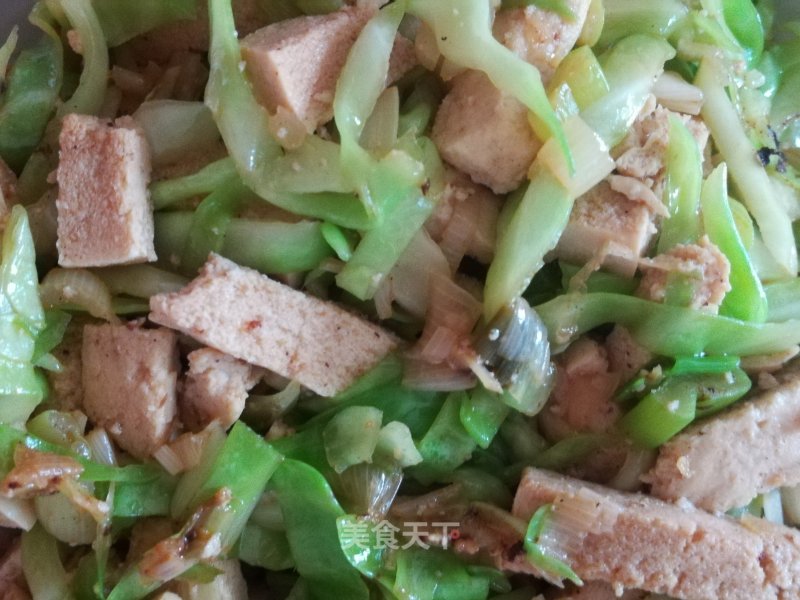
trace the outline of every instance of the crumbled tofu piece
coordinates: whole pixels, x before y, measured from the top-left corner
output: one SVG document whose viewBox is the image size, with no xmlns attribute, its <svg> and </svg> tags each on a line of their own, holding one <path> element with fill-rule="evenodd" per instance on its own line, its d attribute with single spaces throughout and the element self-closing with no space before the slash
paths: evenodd
<svg viewBox="0 0 800 600">
<path fill-rule="evenodd" d="M 464 256 L 468 255 L 485 264 L 491 262 L 495 249 L 497 220 L 501 206 L 501 200 L 488 189 L 471 181 L 463 174 L 454 169 L 447 169 L 445 190 L 433 213 L 425 225 L 426 230 L 441 247 L 453 272 L 457 269 Z"/>
<path fill-rule="evenodd" d="M 451 89 L 440 105 L 433 127 L 432 137 L 444 159 L 471 177 L 473 181 L 486 185 L 496 193 L 505 193 L 515 189 L 525 180 L 528 170 L 542 144 L 535 136 L 528 121 L 528 109 L 513 97 L 498 90 L 484 73 L 477 71 L 467 71 L 454 79 Z"/>
<path fill-rule="evenodd" d="M 82 267 L 137 263 L 155 260 L 153 214 L 148 195 L 150 172 L 150 153 L 144 135 L 130 117 L 119 118 L 113 127 L 103 120 L 89 116 L 70 114 L 64 118 L 60 139 L 60 157 L 57 175 L 59 194 L 56 203 L 58 214 L 58 239 L 59 265 L 66 267 Z"/>
<path fill-rule="evenodd" d="M 45 371 L 51 393 L 48 399 L 48 404 L 61 411 L 69 411 L 81 409 L 83 400 L 82 369 L 81 355 L 84 319 L 73 318 L 68 325 L 61 343 L 51 352 L 63 368 L 59 372 Z"/>
<path fill-rule="evenodd" d="M 758 494 L 780 487 L 800 484 L 800 376 L 795 369 L 789 377 L 774 388 L 749 401 L 744 402 L 722 415 L 692 426 L 662 446 L 655 466 L 644 479 L 651 484 L 651 494 L 666 500 L 685 498 L 708 511 L 725 511 L 746 505 Z"/>
<path fill-rule="evenodd" d="M 244 409 L 248 391 L 258 382 L 263 374 L 263 370 L 211 348 L 202 348 L 188 354 L 189 368 L 180 398 L 180 413 L 183 424 L 191 431 L 200 431 L 213 421 L 218 421 L 226 430 L 238 419 Z"/>
<path fill-rule="evenodd" d="M 242 55 L 255 92 L 261 103 L 273 113 L 280 107 L 287 109 L 299 119 L 310 133 L 333 117 L 333 100 L 337 82 L 350 50 L 365 24 L 373 14 L 373 10 L 361 8 L 345 8 L 330 14 L 299 17 L 269 25 L 247 36 L 241 43 Z M 389 82 L 401 76 L 417 62 L 411 41 L 398 36 L 390 63 Z"/>
<path fill-rule="evenodd" d="M 18 536 L 4 552 L 2 559 L 0 561 L 0 599 L 5 600 L 30 600 L 31 596 L 25 578 L 22 565 L 22 557 L 20 539 Z"/>
<path fill-rule="evenodd" d="M 598 256 L 603 257 L 602 266 L 627 277 L 633 276 L 643 255 L 656 231 L 651 210 L 644 204 L 631 201 L 623 195 L 612 190 L 607 181 L 604 181 L 576 200 L 568 223 L 553 254 L 558 258 L 572 264 L 584 264 Z"/>
<path fill-rule="evenodd" d="M 730 264 L 725 255 L 705 236 L 697 244 L 677 245 L 666 253 L 644 261 L 640 265 L 644 275 L 637 290 L 637 295 L 655 302 L 664 302 L 671 278 L 676 274 L 684 275 L 691 286 L 692 297 L 689 306 L 694 309 L 701 309 L 716 313 L 726 294 L 731 289 L 730 280 Z"/>
<path fill-rule="evenodd" d="M 202 269 L 200 275 L 180 292 L 153 296 L 150 301 L 150 320 L 180 331 L 212 347 L 252 364 L 261 366 L 300 383 L 320 395 L 331 396 L 345 389 L 357 378 L 376 364 L 397 345 L 396 339 L 381 328 L 333 304 L 312 297 L 217 255 L 212 255 Z"/>
<path fill-rule="evenodd" d="M 179 367 L 176 333 L 167 329 L 146 329 L 130 324 L 116 325 L 105 324 L 84 326 L 82 353 L 82 372 L 85 412 L 94 423 L 108 430 L 119 446 L 137 458 L 144 459 L 169 439 L 177 412 L 176 387 Z"/>
<path fill-rule="evenodd" d="M 637 342 L 626 328 L 616 324 L 605 341 L 610 370 L 620 375 L 620 381 L 625 382 L 637 374 L 652 361 L 654 357 L 652 353 Z"/>
<path fill-rule="evenodd" d="M 545 435 L 552 440 L 558 440 L 566 438 L 577 433 L 598 433 L 607 431 L 614 425 L 620 414 L 620 407 L 613 399 L 614 393 L 620 382 L 619 375 L 610 371 L 607 354 L 603 346 L 588 338 L 581 338 L 572 344 L 557 360 L 557 373 L 555 386 L 546 406 L 539 415 L 539 425 Z"/>
<path fill-rule="evenodd" d="M 740 522 L 724 516 L 715 516 L 687 505 L 678 506 L 638 494 L 626 494 L 538 469 L 525 470 L 514 501 L 513 514 L 527 522 L 539 506 L 552 502 L 556 507 L 550 522 L 558 523 L 559 512 L 565 516 L 564 522 L 558 529 L 559 547 L 565 550 L 567 562 L 580 577 L 586 580 L 604 581 L 616 588 L 634 588 L 690 600 L 719 600 L 785 599 L 800 597 L 800 531 L 756 519 Z M 512 569 L 523 572 L 535 572 L 521 553 L 505 564 Z M 577 519 L 566 524 L 567 514 Z"/>
<path fill-rule="evenodd" d="M 638 116 L 625 139 L 615 149 L 617 173 L 637 178 L 650 184 L 657 196 L 661 196 L 661 181 L 664 175 L 666 153 L 669 143 L 669 116 L 674 115 L 681 119 L 695 138 L 702 158 L 709 136 L 709 131 L 703 122 L 699 119 L 673 112 L 656 103 L 652 95 Z"/>
<path fill-rule="evenodd" d="M 532 5 L 523 8 L 498 11 L 493 24 L 493 35 L 502 43 L 521 58 L 537 67 L 544 82 L 549 81 L 561 61 L 572 49 L 579 37 L 587 15 L 591 0 L 566 0 L 566 6 L 575 14 L 575 19 L 567 19 L 555 12 Z"/>
</svg>

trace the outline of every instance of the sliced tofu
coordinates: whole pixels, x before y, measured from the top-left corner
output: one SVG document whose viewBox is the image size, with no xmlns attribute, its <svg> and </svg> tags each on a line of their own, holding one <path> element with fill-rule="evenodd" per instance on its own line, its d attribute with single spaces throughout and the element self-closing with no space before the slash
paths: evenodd
<svg viewBox="0 0 800 600">
<path fill-rule="evenodd" d="M 0 559 L 0 600 L 30 600 L 31 596 L 26 582 L 22 564 L 22 557 L 20 540 L 17 536 L 4 553 L 2 559 Z"/>
<path fill-rule="evenodd" d="M 58 213 L 57 242 L 60 265 L 66 267 L 87 267 L 155 261 L 153 213 L 148 194 L 150 174 L 150 152 L 143 133 L 128 116 L 118 119 L 113 126 L 107 122 L 91 116 L 69 114 L 64 119 L 60 139 L 60 158 L 57 174 L 59 193 L 56 203 Z"/>
<path fill-rule="evenodd" d="M 269 369 L 287 378 L 295 380 L 320 395 L 331 396 L 343 390 L 377 363 L 397 345 L 397 339 L 379 327 L 331 303 L 314 298 L 271 279 L 251 269 L 241 267 L 217 255 L 212 255 L 204 266 L 199 276 L 180 292 L 153 296 L 150 301 L 151 320 L 189 335 L 207 345 L 249 363 Z"/>
<path fill-rule="evenodd" d="M 570 346 L 557 360 L 557 374 L 555 386 L 546 406 L 539 415 L 539 426 L 549 439 L 558 440 L 566 438 L 577 433 L 599 433 L 608 431 L 620 416 L 620 406 L 612 399 L 620 381 L 619 375 L 610 371 L 607 353 L 601 345 L 588 338 L 581 338 Z"/>
<path fill-rule="evenodd" d="M 544 82 L 549 81 L 558 65 L 574 46 L 578 39 L 583 28 L 591 0 L 568 0 L 564 3 L 574 13 L 575 19 L 566 18 L 553 11 L 544 9 L 532 4 L 524 8 L 497 11 L 493 26 L 493 34 L 497 39 L 521 58 L 537 67 Z"/>
<path fill-rule="evenodd" d="M 527 521 L 540 506 L 551 502 L 556 506 L 551 520 L 554 540 L 565 553 L 566 561 L 580 577 L 586 580 L 604 581 L 619 589 L 635 588 L 688 600 L 719 600 L 786 599 L 800 597 L 800 531 L 752 518 L 742 523 L 727 517 L 718 517 L 688 506 L 678 506 L 642 495 L 623 493 L 537 469 L 530 468 L 525 471 L 514 501 L 513 514 Z M 505 566 L 523 572 L 535 572 L 521 554 Z"/>
<path fill-rule="evenodd" d="M 65 411 L 77 410 L 82 408 L 84 392 L 82 382 L 82 341 L 84 320 L 79 318 L 73 318 L 68 325 L 61 343 L 53 349 L 52 353 L 62 366 L 61 371 L 45 371 L 51 392 L 48 402 L 58 410 Z"/>
<path fill-rule="evenodd" d="M 298 17 L 267 26 L 247 36 L 240 44 L 248 73 L 259 101 L 273 113 L 280 107 L 286 109 L 303 123 L 310 133 L 333 117 L 333 100 L 337 81 L 352 46 L 374 11 L 368 8 L 346 8 L 329 14 Z M 390 66 L 389 81 L 397 79 L 416 63 L 413 45 L 407 39 L 398 36 Z"/>
<path fill-rule="evenodd" d="M 664 302 L 672 276 L 677 275 L 683 276 L 689 286 L 691 293 L 688 306 L 691 308 L 716 313 L 727 292 L 731 290 L 730 277 L 730 264 L 726 256 L 704 235 L 696 244 L 679 244 L 665 253 L 641 262 L 640 266 L 643 272 L 643 276 L 636 293 L 641 297 L 656 302 Z"/>
<path fill-rule="evenodd" d="M 626 382 L 652 362 L 654 357 L 652 353 L 637 342 L 626 328 L 620 325 L 615 325 L 605 341 L 610 370 L 619 375 L 621 382 Z"/>
<path fill-rule="evenodd" d="M 737 406 L 724 414 L 690 427 L 661 447 L 656 464 L 644 479 L 651 484 L 651 494 L 667 500 L 687 499 L 696 505 L 710 511 L 724 511 L 747 505 L 756 495 L 778 487 L 800 484 L 800 376 L 796 364 L 783 377 L 779 386 Z"/>
<path fill-rule="evenodd" d="M 498 90 L 484 73 L 477 71 L 467 71 L 454 79 L 451 90 L 440 105 L 434 124 L 432 136 L 443 158 L 471 177 L 473 181 L 487 186 L 497 193 L 505 193 L 517 188 L 526 178 L 527 172 L 541 145 L 533 133 L 528 121 L 528 109 L 513 97 Z"/>
<path fill-rule="evenodd" d="M 188 354 L 189 367 L 180 398 L 180 413 L 183 424 L 191 431 L 199 432 L 213 421 L 218 421 L 226 430 L 238 419 L 244 409 L 248 391 L 259 381 L 264 371 L 245 362 L 211 348 L 202 348 Z"/>
<path fill-rule="evenodd" d="M 646 204 L 631 201 L 623 195 L 611 189 L 607 181 L 604 181 L 576 200 L 568 223 L 554 251 L 556 257 L 572 264 L 583 264 L 599 256 L 603 257 L 602 265 L 608 269 L 628 277 L 633 276 L 643 255 L 656 231 L 651 211 Z"/>
<path fill-rule="evenodd" d="M 82 353 L 82 372 L 85 412 L 94 423 L 108 430 L 119 446 L 137 458 L 144 459 L 167 441 L 172 431 L 177 412 L 176 389 L 179 366 L 176 333 L 167 329 L 145 329 L 133 324 L 114 325 L 104 324 L 84 326 Z"/>
<path fill-rule="evenodd" d="M 547 596 L 547 600 L 643 600 L 647 595 L 646 593 L 638 590 L 625 590 L 621 595 L 617 593 L 615 589 L 606 582 L 585 582 L 582 587 L 571 586 L 566 589 Z"/>
</svg>

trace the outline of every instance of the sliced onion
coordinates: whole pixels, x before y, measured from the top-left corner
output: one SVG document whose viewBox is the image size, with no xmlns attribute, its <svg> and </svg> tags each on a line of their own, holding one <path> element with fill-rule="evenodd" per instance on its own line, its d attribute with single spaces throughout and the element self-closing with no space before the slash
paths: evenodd
<svg viewBox="0 0 800 600">
<path fill-rule="evenodd" d="M 154 166 L 164 166 L 177 161 L 188 154 L 194 154 L 211 147 L 219 140 L 219 132 L 209 109 L 201 102 L 186 102 L 174 100 L 150 100 L 142 104 L 132 116 L 143 130 L 152 152 L 152 161 Z"/>
<path fill-rule="evenodd" d="M 783 508 L 782 503 L 781 494 L 779 489 L 775 489 L 763 494 L 763 513 L 766 520 L 776 524 L 783 525 L 784 521 Z"/>
<path fill-rule="evenodd" d="M 28 531 L 32 528 L 36 521 L 36 516 L 33 504 L 31 500 L 16 498 L 5 498 L 0 495 L 0 527 L 6 527 Z"/>
<path fill-rule="evenodd" d="M 93 273 L 99 277 L 113 294 L 125 294 L 138 298 L 148 299 L 154 295 L 179 291 L 189 282 L 188 278 L 158 268 L 151 265 L 127 265 L 123 266 L 94 269 Z"/>
<path fill-rule="evenodd" d="M 393 149 L 397 141 L 400 101 L 398 88 L 395 86 L 388 88 L 379 96 L 372 113 L 366 122 L 361 134 L 360 141 L 363 146 L 379 157 L 384 156 Z"/>
<path fill-rule="evenodd" d="M 657 453 L 655 450 L 644 448 L 629 448 L 626 456 L 625 461 L 620 469 L 617 473 L 606 485 L 617 490 L 631 492 L 638 491 L 642 486 L 641 476 L 651 469 L 655 461 Z"/>
<path fill-rule="evenodd" d="M 71 500 L 62 494 L 55 494 L 47 496 L 41 496 L 34 499 L 36 514 L 40 522 L 47 532 L 60 541 L 73 545 L 79 545 L 90 544 L 94 540 L 96 532 L 96 523 L 90 514 L 76 506 Z"/>
<path fill-rule="evenodd" d="M 666 70 L 656 81 L 651 92 L 656 96 L 659 103 L 671 110 L 682 113 L 694 115 L 700 114 L 704 99 L 704 95 L 701 89 L 687 82 L 677 74 Z"/>
<path fill-rule="evenodd" d="M 92 316 L 103 319 L 112 323 L 120 323 L 119 319 L 114 312 L 110 292 L 101 279 L 86 269 L 72 269 L 54 268 L 47 273 L 40 286 L 40 293 L 43 304 L 49 308 L 73 305 L 84 309 Z"/>
<path fill-rule="evenodd" d="M 182 461 L 170 446 L 165 444 L 159 447 L 152 455 L 165 470 L 171 475 L 176 475 L 187 469 L 186 468 Z"/>
<path fill-rule="evenodd" d="M 434 391 L 454 391 L 470 389 L 476 384 L 475 376 L 469 371 L 455 369 L 447 364 L 434 364 L 421 360 L 407 357 L 402 381 L 403 385 L 412 389 Z"/>
<path fill-rule="evenodd" d="M 449 277 L 450 269 L 447 261 L 441 249 L 431 238 L 425 230 L 421 230 L 414 237 L 386 279 L 391 282 L 391 299 L 412 315 L 420 319 L 425 317 L 429 305 L 431 294 L 431 281 L 438 277 Z"/>
<path fill-rule="evenodd" d="M 800 525 L 800 485 L 790 487 L 781 488 L 781 496 L 783 508 L 783 511 L 787 524 L 794 526 Z"/>
<path fill-rule="evenodd" d="M 378 521 L 382 520 L 388 512 L 398 491 L 403 478 L 402 470 L 396 465 L 383 465 L 362 463 L 348 468 L 340 474 L 336 485 L 337 495 L 348 513 L 359 515 L 367 515 Z"/>
<path fill-rule="evenodd" d="M 90 451 L 92 460 L 101 464 L 112 466 L 117 464 L 116 456 L 113 444 L 106 430 L 102 428 L 96 428 L 84 437 Z"/>
</svg>

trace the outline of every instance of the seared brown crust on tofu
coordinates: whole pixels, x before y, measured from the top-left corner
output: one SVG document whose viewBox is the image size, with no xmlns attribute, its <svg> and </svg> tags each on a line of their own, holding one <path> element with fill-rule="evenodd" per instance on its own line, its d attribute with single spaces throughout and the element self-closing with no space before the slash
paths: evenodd
<svg viewBox="0 0 800 600">
<path fill-rule="evenodd" d="M 241 267 L 229 260 L 212 254 L 199 276 L 180 292 L 153 296 L 150 301 L 151 320 L 189 335 L 205 344 L 252 364 L 267 368 L 283 376 L 297 381 L 320 395 L 331 396 L 343 390 L 377 363 L 397 345 L 396 339 L 381 328 L 331 303 L 314 298 L 271 279 L 251 269 Z"/>
<path fill-rule="evenodd" d="M 724 414 L 692 426 L 662 446 L 656 464 L 644 479 L 652 485 L 651 494 L 667 500 L 673 500 L 684 497 L 698 506 L 710 511 L 723 511 L 746 505 L 757 495 L 778 487 L 800 484 L 800 375 L 795 368 L 788 371 L 782 384 L 777 388 L 764 392 L 752 400 L 743 402 Z"/>
<path fill-rule="evenodd" d="M 240 417 L 244 409 L 248 391 L 258 382 L 265 371 L 212 348 L 201 348 L 188 354 L 189 367 L 180 397 L 179 404 L 181 419 L 186 428 L 197 433 L 216 419 L 225 430 Z"/>
<path fill-rule="evenodd" d="M 530 467 L 525 471 L 514 501 L 513 515 L 526 520 L 543 504 L 554 503 L 556 519 L 561 506 L 579 502 L 586 510 L 588 498 L 592 500 L 582 518 L 580 531 L 574 531 L 564 543 L 568 563 L 582 579 L 604 581 L 616 587 L 641 589 L 687 600 L 718 600 L 787 599 L 800 597 L 800 532 L 757 519 L 743 523 L 724 516 L 718 517 L 689 506 L 678 506 L 638 494 L 626 494 Z M 526 572 L 525 565 L 519 565 L 518 570 Z"/>
<path fill-rule="evenodd" d="M 118 119 L 114 126 L 98 118 L 70 113 L 64 118 L 60 139 L 60 156 L 57 174 L 59 193 L 56 203 L 58 214 L 58 239 L 59 265 L 67 267 L 84 267 L 147 262 L 155 260 L 153 215 L 148 195 L 150 172 L 150 152 L 143 133 L 128 116 Z"/>
<path fill-rule="evenodd" d="M 103 324 L 84 326 L 82 353 L 82 374 L 85 412 L 94 423 L 108 430 L 119 446 L 137 458 L 144 459 L 167 441 L 172 430 L 177 411 L 176 392 L 178 365 L 177 334 L 167 329 L 143 329 L 132 324 L 118 325 Z"/>
</svg>

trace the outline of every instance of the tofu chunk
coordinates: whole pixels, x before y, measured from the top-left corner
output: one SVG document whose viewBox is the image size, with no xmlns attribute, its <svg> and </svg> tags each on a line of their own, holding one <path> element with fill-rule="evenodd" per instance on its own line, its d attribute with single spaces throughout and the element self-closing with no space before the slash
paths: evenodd
<svg viewBox="0 0 800 600">
<path fill-rule="evenodd" d="M 574 13 L 575 19 L 568 19 L 553 11 L 530 5 L 524 8 L 497 11 L 493 26 L 493 34 L 497 39 L 521 58 L 537 67 L 545 83 L 550 80 L 557 66 L 573 47 L 580 36 L 589 8 L 590 0 L 568 0 L 564 3 Z"/>
<path fill-rule="evenodd" d="M 45 371 L 51 393 L 47 402 L 58 410 L 69 411 L 81 409 L 83 404 L 82 365 L 81 355 L 84 321 L 79 318 L 73 318 L 68 325 L 61 343 L 53 349 L 52 353 L 62 366 L 62 370 L 58 372 L 50 371 Z"/>
<path fill-rule="evenodd" d="M 611 189 L 607 181 L 603 181 L 594 188 L 576 200 L 568 223 L 554 252 L 556 257 L 570 263 L 583 264 L 598 255 L 604 255 L 602 265 L 609 270 L 631 278 L 636 272 L 640 259 L 646 250 L 656 230 L 651 212 L 647 205 L 632 201 Z"/>
<path fill-rule="evenodd" d="M 570 346 L 564 354 L 558 357 L 556 382 L 549 401 L 539 416 L 539 424 L 548 439 L 558 440 L 566 438 L 577 433 L 599 433 L 608 431 L 620 416 L 620 406 L 613 400 L 614 393 L 620 382 L 619 375 L 610 371 L 608 357 L 604 348 L 592 339 L 582 338 Z"/>
<path fill-rule="evenodd" d="M 652 362 L 654 357 L 652 353 L 637 342 L 626 328 L 620 325 L 615 325 L 605 341 L 610 370 L 618 374 L 621 382 L 627 382 L 642 369 Z"/>
<path fill-rule="evenodd" d="M 5 549 L 2 559 L 0 559 L 0 600 L 30 600 L 31 596 L 25 578 L 22 565 L 22 559 L 20 539 L 16 537 L 8 549 Z"/>
<path fill-rule="evenodd" d="M 213 421 L 218 421 L 226 430 L 238 419 L 244 409 L 248 391 L 257 383 L 263 374 L 263 370 L 211 348 L 204 348 L 191 352 L 188 356 L 189 366 L 180 400 L 180 413 L 183 424 L 191 431 L 200 431 Z"/>
<path fill-rule="evenodd" d="M 603 582 L 593 582 L 589 581 L 584 583 L 582 587 L 572 586 L 553 595 L 548 595 L 546 600 L 643 600 L 647 595 L 646 593 L 638 590 L 625 590 L 621 595 L 617 594 L 615 589 L 611 586 Z"/>
<path fill-rule="evenodd" d="M 373 10 L 361 8 L 346 8 L 329 14 L 298 17 L 269 25 L 247 36 L 241 43 L 242 55 L 255 92 L 261 103 L 273 114 L 279 106 L 286 109 L 300 120 L 310 133 L 333 117 L 333 100 L 337 81 L 351 48 L 367 21 L 374 14 Z M 389 80 L 396 79 L 416 63 L 412 43 L 398 35 L 390 67 Z"/>
<path fill-rule="evenodd" d="M 514 501 L 513 515 L 527 521 L 540 506 L 551 502 L 555 506 L 551 520 L 555 541 L 566 554 L 566 561 L 582 579 L 608 582 L 616 588 L 635 588 L 688 600 L 719 600 L 785 599 L 800 597 L 800 531 L 753 518 L 740 522 L 724 516 L 718 517 L 688 506 L 678 506 L 641 495 L 623 493 L 537 469 L 525 470 Z M 519 571 L 533 572 L 522 554 L 515 559 Z"/>
<path fill-rule="evenodd" d="M 528 122 L 528 109 L 513 97 L 498 90 L 484 73 L 477 71 L 468 71 L 455 78 L 451 89 L 439 107 L 433 128 L 432 137 L 444 159 L 471 177 L 473 181 L 487 186 L 497 193 L 504 193 L 514 190 L 525 180 L 528 170 L 542 144 L 535 136 Z"/>
<path fill-rule="evenodd" d="M 691 295 L 689 307 L 695 309 L 716 313 L 726 294 L 731 289 L 730 280 L 730 264 L 727 257 L 704 235 L 697 244 L 678 245 L 667 252 L 645 261 L 640 265 L 644 273 L 636 294 L 653 302 L 664 302 L 671 279 L 676 275 L 682 275 L 690 287 Z"/>
<path fill-rule="evenodd" d="M 180 331 L 211 347 L 252 364 L 269 369 L 287 378 L 295 380 L 320 395 L 332 396 L 348 387 L 353 381 L 376 364 L 397 345 L 396 339 L 379 327 L 331 303 L 314 298 L 271 279 L 251 269 L 242 267 L 217 255 L 212 255 L 197 278 L 180 292 L 153 296 L 150 301 L 150 320 Z"/>
<path fill-rule="evenodd" d="M 60 140 L 60 158 L 57 174 L 59 193 L 56 203 L 58 213 L 57 242 L 60 265 L 66 267 L 87 267 L 155 261 L 153 213 L 148 194 L 150 171 L 150 152 L 143 133 L 129 117 L 118 119 L 114 126 L 100 119 L 89 116 L 71 114 L 64 117 Z"/>
<path fill-rule="evenodd" d="M 144 459 L 169 439 L 177 413 L 176 389 L 179 366 L 176 333 L 167 329 L 144 329 L 133 324 L 115 325 L 104 324 L 84 326 L 82 353 L 82 372 L 85 412 L 92 421 L 108 430 L 119 446 L 137 458 Z"/>
<path fill-rule="evenodd" d="M 651 484 L 651 494 L 666 500 L 685 498 L 700 507 L 710 511 L 724 511 L 747 505 L 756 495 L 778 487 L 800 485 L 800 377 L 796 365 L 779 386 L 737 406 L 724 414 L 692 426 L 662 446 L 654 468 L 646 475 L 645 480 Z"/>
</svg>

